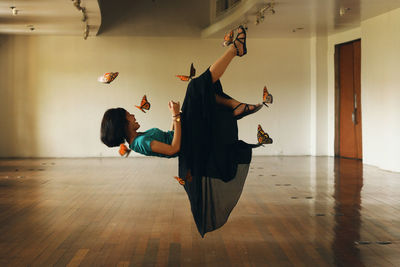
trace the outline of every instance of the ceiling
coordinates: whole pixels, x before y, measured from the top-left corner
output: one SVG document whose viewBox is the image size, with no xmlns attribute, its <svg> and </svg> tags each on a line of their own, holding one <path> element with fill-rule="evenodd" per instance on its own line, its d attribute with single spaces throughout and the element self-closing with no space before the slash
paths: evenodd
<svg viewBox="0 0 400 267">
<path fill-rule="evenodd" d="M 308 37 L 315 34 L 330 34 L 358 27 L 361 21 L 400 7 L 400 0 L 275 0 L 274 15 L 265 15 L 265 21 L 255 26 L 256 14 L 269 0 L 243 0 L 236 7 L 216 18 L 210 12 L 215 1 L 202 0 L 81 0 L 81 5 L 87 8 L 90 31 L 89 36 L 143 36 L 219 38 L 228 30 L 246 21 L 251 31 L 251 36 L 257 38 L 284 37 Z M 82 14 L 74 6 L 72 0 L 0 0 L 0 34 L 46 34 L 69 35 L 83 35 L 84 24 L 81 20 Z M 12 15 L 11 6 L 15 6 L 19 12 L 17 16 Z M 340 15 L 340 8 L 347 9 L 344 15 Z M 28 25 L 35 25 L 33 32 Z"/>
<path fill-rule="evenodd" d="M 85 24 L 82 20 L 82 12 L 77 9 L 71 0 L 0 0 L 0 34 L 39 34 L 72 35 L 83 35 Z M 101 21 L 100 10 L 97 0 L 81 0 L 81 6 L 86 8 L 89 27 L 89 36 L 93 36 L 97 34 Z M 15 7 L 18 11 L 18 15 L 13 15 L 11 7 Z"/>
<path fill-rule="evenodd" d="M 160 36 L 164 37 L 168 36 L 179 37 L 199 37 L 201 30 L 208 26 L 210 22 L 209 0 L 112 0 L 99 0 L 99 4 L 101 9 L 102 23 L 99 34 L 104 35 L 124 35 L 147 36 Z"/>
</svg>

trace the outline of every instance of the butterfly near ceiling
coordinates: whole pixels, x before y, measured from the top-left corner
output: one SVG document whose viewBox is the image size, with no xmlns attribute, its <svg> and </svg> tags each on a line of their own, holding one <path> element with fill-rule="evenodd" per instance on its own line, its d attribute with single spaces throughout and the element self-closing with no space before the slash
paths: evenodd
<svg viewBox="0 0 400 267">
<path fill-rule="evenodd" d="M 196 74 L 196 70 L 193 65 L 193 62 L 190 67 L 190 72 L 189 76 L 185 75 L 176 75 L 176 77 L 180 78 L 181 81 L 188 81 L 193 78 Z"/>
<path fill-rule="evenodd" d="M 270 107 L 266 104 L 272 104 L 273 102 L 273 97 L 268 91 L 266 86 L 264 86 L 263 93 L 263 103 L 266 107 Z"/>
<path fill-rule="evenodd" d="M 108 72 L 110 73 L 105 73 L 104 75 L 99 77 L 98 80 L 100 82 L 109 84 L 113 81 L 114 81 L 117 76 L 118 76 L 119 72 Z"/>
<path fill-rule="evenodd" d="M 273 141 L 266 132 L 265 133 L 261 126 L 262 125 L 258 125 L 257 135 L 258 143 L 262 145 L 265 144 L 272 144 L 273 142 Z"/>
<path fill-rule="evenodd" d="M 135 105 L 135 107 L 136 107 L 143 112 L 146 113 L 145 110 L 149 110 L 151 105 L 150 104 L 147 99 L 146 95 L 144 95 L 141 102 L 140 106 Z"/>
</svg>

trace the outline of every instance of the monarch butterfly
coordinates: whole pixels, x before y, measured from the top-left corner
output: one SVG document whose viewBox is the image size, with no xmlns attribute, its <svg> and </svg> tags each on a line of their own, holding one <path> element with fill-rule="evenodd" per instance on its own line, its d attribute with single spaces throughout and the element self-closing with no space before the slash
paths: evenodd
<svg viewBox="0 0 400 267">
<path fill-rule="evenodd" d="M 174 178 L 180 183 L 178 184 L 185 185 L 185 180 L 176 176 Z"/>
<path fill-rule="evenodd" d="M 149 110 L 150 108 L 150 104 L 147 100 L 146 95 L 144 95 L 141 102 L 140 106 L 136 106 L 135 104 L 135 108 L 136 107 L 142 111 L 142 112 L 147 113 L 143 110 Z"/>
<path fill-rule="evenodd" d="M 222 45 L 223 46 L 225 47 L 228 46 L 233 43 L 234 34 L 233 30 L 229 32 L 230 33 L 225 34 L 224 39 L 224 41 Z"/>
<path fill-rule="evenodd" d="M 120 143 L 119 154 L 122 156 L 128 157 L 131 151 L 126 145 L 122 143 L 121 145 Z"/>
<path fill-rule="evenodd" d="M 193 78 L 196 74 L 196 70 L 193 65 L 193 64 L 192 62 L 190 69 L 190 76 L 182 75 L 177 75 L 175 76 L 181 79 L 181 81 L 188 81 Z"/>
<path fill-rule="evenodd" d="M 260 144 L 272 144 L 273 142 L 273 141 L 269 136 L 268 134 L 264 132 L 261 126 L 262 125 L 258 125 L 257 137 L 259 145 Z"/>
<path fill-rule="evenodd" d="M 178 184 L 185 185 L 185 183 L 186 181 L 191 182 L 192 180 L 192 178 L 190 170 L 188 170 L 185 178 L 183 179 L 176 176 L 174 178 L 180 183 Z"/>
<path fill-rule="evenodd" d="M 98 80 L 100 82 L 109 84 L 110 83 L 118 76 L 119 72 L 109 72 L 111 73 L 106 73 L 102 76 L 99 77 Z"/>
<path fill-rule="evenodd" d="M 268 107 L 267 103 L 268 104 L 272 104 L 273 102 L 273 96 L 270 94 L 269 93 L 266 86 L 264 86 L 263 93 L 263 104 Z"/>
</svg>

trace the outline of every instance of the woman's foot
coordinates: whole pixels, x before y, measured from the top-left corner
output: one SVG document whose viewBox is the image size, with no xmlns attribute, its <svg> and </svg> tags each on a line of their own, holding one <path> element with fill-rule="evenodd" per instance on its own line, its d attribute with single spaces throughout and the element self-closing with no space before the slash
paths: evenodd
<svg viewBox="0 0 400 267">
<path fill-rule="evenodd" d="M 237 35 L 235 40 L 233 41 L 234 47 L 236 50 L 236 55 L 240 57 L 246 54 L 247 54 L 246 39 L 246 32 L 245 28 L 241 25 L 242 26 L 239 26 Z"/>
<path fill-rule="evenodd" d="M 246 116 L 254 113 L 258 111 L 262 108 L 262 104 L 255 104 L 257 105 L 242 103 L 240 103 L 234 107 L 233 110 L 233 114 L 234 118 L 238 120 Z"/>
</svg>

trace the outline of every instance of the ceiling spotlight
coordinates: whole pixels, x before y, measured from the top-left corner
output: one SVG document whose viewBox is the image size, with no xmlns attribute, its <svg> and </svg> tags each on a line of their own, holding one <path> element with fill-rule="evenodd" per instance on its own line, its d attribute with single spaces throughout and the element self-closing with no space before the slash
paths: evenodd
<svg viewBox="0 0 400 267">
<path fill-rule="evenodd" d="M 302 27 L 298 27 L 291 30 L 293 31 L 291 32 L 295 33 L 295 32 L 305 29 Z"/>
<path fill-rule="evenodd" d="M 83 36 L 84 38 L 84 40 L 86 40 L 89 34 L 89 25 L 86 23 Z"/>
<path fill-rule="evenodd" d="M 80 11 L 82 10 L 81 4 L 81 0 L 72 0 L 73 3 L 76 8 Z"/>
<path fill-rule="evenodd" d="M 339 15 L 342 16 L 344 16 L 347 12 L 351 10 L 351 8 L 349 8 L 341 7 L 339 11 Z"/>
<path fill-rule="evenodd" d="M 16 16 L 18 13 L 18 9 L 17 11 L 16 7 L 12 6 L 13 7 L 10 7 L 12 11 L 12 15 Z"/>
<path fill-rule="evenodd" d="M 85 9 L 82 9 L 82 19 L 81 18 L 82 22 L 84 22 L 88 19 L 87 15 L 85 11 L 83 11 Z"/>
<path fill-rule="evenodd" d="M 275 14 L 274 5 L 275 5 L 273 0 L 272 2 L 268 3 L 263 7 L 256 13 L 256 19 L 255 24 L 257 25 L 263 22 L 265 18 L 265 12 L 267 15 L 270 14 L 272 15 Z"/>
<path fill-rule="evenodd" d="M 87 13 L 86 8 L 81 6 L 81 0 L 72 0 L 73 4 L 77 9 L 79 11 L 82 13 L 81 21 L 84 23 L 84 28 L 83 37 L 85 41 L 88 38 L 89 34 L 88 16 Z"/>
</svg>

